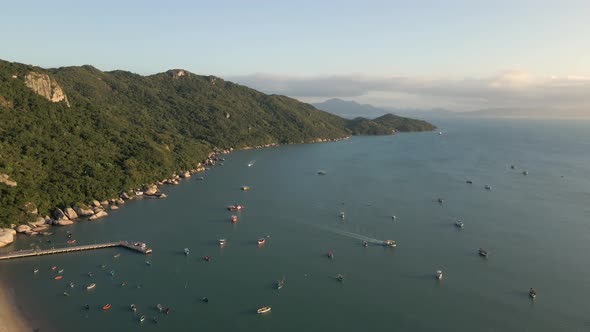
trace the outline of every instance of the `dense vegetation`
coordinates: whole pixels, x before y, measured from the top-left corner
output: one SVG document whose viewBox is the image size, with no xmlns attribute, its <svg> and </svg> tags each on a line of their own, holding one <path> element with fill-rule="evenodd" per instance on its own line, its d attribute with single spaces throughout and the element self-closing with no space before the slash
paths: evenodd
<svg viewBox="0 0 590 332">
<path fill-rule="evenodd" d="M 266 95 L 255 90 L 211 76 L 201 76 L 178 70 L 174 70 L 150 76 L 142 76 L 122 71 L 103 72 L 90 66 L 45 69 L 0 60 L 0 174 L 7 174 L 19 184 L 12 189 L 0 182 L 0 224 L 23 222 L 29 217 L 24 208 L 26 202 L 34 202 L 38 207 L 40 213 L 45 214 L 54 207 L 113 197 L 124 190 L 167 177 L 174 172 L 193 168 L 214 148 L 236 148 L 274 143 L 298 143 L 312 141 L 317 138 L 336 138 L 356 134 L 390 134 L 394 120 L 372 121 L 349 121 L 316 109 L 312 106 L 284 96 Z M 64 102 L 53 103 L 29 89 L 22 78 L 31 71 L 47 74 L 57 81 L 67 96 L 70 107 Z M 410 130 L 416 129 L 411 122 L 400 120 L 399 124 Z"/>
</svg>

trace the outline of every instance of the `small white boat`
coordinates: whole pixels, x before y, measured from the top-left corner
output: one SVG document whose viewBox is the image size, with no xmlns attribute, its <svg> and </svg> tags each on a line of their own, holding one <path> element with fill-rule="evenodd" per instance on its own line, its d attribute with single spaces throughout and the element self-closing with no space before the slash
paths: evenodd
<svg viewBox="0 0 590 332">
<path fill-rule="evenodd" d="M 396 220 L 396 216 L 394 215 L 391 216 L 392 220 L 396 221 L 394 220 Z"/>
<path fill-rule="evenodd" d="M 258 239 L 257 244 L 258 242 L 258 246 L 263 246 L 265 243 L 265 238 L 262 238 Z"/>
<path fill-rule="evenodd" d="M 148 260 L 144 263 L 146 263 L 146 265 L 150 266 L 151 264 L 152 263 Z"/>
<path fill-rule="evenodd" d="M 96 284 L 94 283 L 89 284 L 86 288 L 88 290 L 94 289 L 96 286 Z"/>
<path fill-rule="evenodd" d="M 136 191 L 135 194 L 137 196 L 143 196 L 144 194 L 144 192 L 142 191 Z"/>
<path fill-rule="evenodd" d="M 344 280 L 344 276 L 342 274 L 338 274 L 336 277 L 336 278 L 339 282 L 343 282 Z"/>
<path fill-rule="evenodd" d="M 39 272 L 39 269 L 38 268 L 34 268 L 33 270 L 33 274 L 34 272 L 35 274 Z"/>
<path fill-rule="evenodd" d="M 436 276 L 437 280 L 441 280 L 443 277 L 443 272 L 441 270 L 437 270 L 436 272 Z"/>
<path fill-rule="evenodd" d="M 455 222 L 455 226 L 459 228 L 463 228 L 464 227 L 464 223 L 462 221 L 458 220 Z"/>
<path fill-rule="evenodd" d="M 285 278 L 284 275 L 282 279 L 277 281 L 277 290 L 279 290 L 283 288 L 284 287 L 285 279 Z"/>
<path fill-rule="evenodd" d="M 130 310 L 134 312 L 136 312 L 137 309 L 135 304 L 131 304 L 130 306 Z"/>
<path fill-rule="evenodd" d="M 140 323 L 144 321 L 145 321 L 145 315 L 142 315 L 139 319 L 139 321 Z"/>
<path fill-rule="evenodd" d="M 156 307 L 159 312 L 162 312 L 163 310 L 163 306 L 161 304 L 157 304 Z"/>
<path fill-rule="evenodd" d="M 122 255 L 120 253 L 116 253 L 118 254 L 113 255 L 113 258 L 118 258 Z"/>
<path fill-rule="evenodd" d="M 345 216 L 344 212 L 340 212 L 340 218 L 344 219 Z"/>
<path fill-rule="evenodd" d="M 487 190 L 491 190 L 491 186 L 487 185 L 486 185 L 483 187 Z"/>
<path fill-rule="evenodd" d="M 262 307 L 258 309 L 257 308 L 257 313 L 260 314 L 262 314 L 267 313 L 271 311 L 271 307 L 269 306 L 264 306 L 266 307 Z"/>
<path fill-rule="evenodd" d="M 534 288 L 530 288 L 529 291 L 529 296 L 531 299 L 535 299 L 537 294 L 536 295 L 536 290 Z"/>
<path fill-rule="evenodd" d="M 327 173 L 325 171 L 321 170 L 316 173 L 319 175 L 324 175 Z"/>
<path fill-rule="evenodd" d="M 184 253 L 187 257 L 190 253 L 190 252 L 188 248 L 184 248 Z"/>
<path fill-rule="evenodd" d="M 383 245 L 386 246 L 394 248 L 398 246 L 397 245 L 395 241 L 393 240 L 385 240 L 384 242 L 383 240 Z"/>
<path fill-rule="evenodd" d="M 225 238 L 221 238 L 223 239 L 219 239 L 219 245 L 222 247 L 226 245 L 227 241 Z"/>
</svg>

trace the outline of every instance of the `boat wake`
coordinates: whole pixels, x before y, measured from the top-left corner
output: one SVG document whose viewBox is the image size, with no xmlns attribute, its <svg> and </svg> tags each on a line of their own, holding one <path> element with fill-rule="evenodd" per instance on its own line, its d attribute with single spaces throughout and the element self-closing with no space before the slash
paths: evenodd
<svg viewBox="0 0 590 332">
<path fill-rule="evenodd" d="M 368 243 L 379 244 L 383 244 L 383 240 L 381 240 L 374 238 L 369 237 L 359 234 L 346 231 L 332 228 L 318 225 L 313 225 L 319 228 L 336 234 L 355 239 L 363 241 L 365 241 Z"/>
</svg>

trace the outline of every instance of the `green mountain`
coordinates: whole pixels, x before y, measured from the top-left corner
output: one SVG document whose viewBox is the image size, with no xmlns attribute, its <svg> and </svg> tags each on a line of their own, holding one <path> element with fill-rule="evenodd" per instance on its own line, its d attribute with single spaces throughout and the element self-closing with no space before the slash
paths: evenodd
<svg viewBox="0 0 590 332">
<path fill-rule="evenodd" d="M 214 149 L 240 148 L 275 143 L 301 143 L 324 139 L 336 139 L 355 134 L 390 134 L 398 122 L 363 120 L 362 125 L 316 109 L 312 106 L 284 96 L 270 95 L 212 76 L 201 76 L 182 70 L 173 70 L 149 76 L 143 76 L 123 71 L 104 72 L 90 66 L 47 69 L 0 60 L 0 170 L 0 225 L 27 221 L 32 202 L 45 215 L 54 208 L 99 199 L 115 197 L 123 191 L 169 177 L 172 173 L 194 168 Z M 404 123 L 405 128 L 419 128 Z"/>
</svg>

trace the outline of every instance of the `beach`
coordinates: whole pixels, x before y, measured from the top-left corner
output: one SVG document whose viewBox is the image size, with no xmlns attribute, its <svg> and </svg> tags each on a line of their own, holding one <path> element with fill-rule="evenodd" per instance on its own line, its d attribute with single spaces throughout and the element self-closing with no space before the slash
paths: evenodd
<svg viewBox="0 0 590 332">
<path fill-rule="evenodd" d="M 0 283 L 0 332 L 15 332 L 32 331 L 32 328 L 29 327 L 26 320 L 18 309 L 14 296 L 14 291 L 4 283 Z"/>
</svg>

